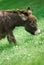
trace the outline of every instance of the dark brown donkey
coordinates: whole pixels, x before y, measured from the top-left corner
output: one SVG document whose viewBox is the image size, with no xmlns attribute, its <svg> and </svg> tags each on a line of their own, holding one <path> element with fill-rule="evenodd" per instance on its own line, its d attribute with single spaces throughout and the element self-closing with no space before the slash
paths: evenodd
<svg viewBox="0 0 44 65">
<path fill-rule="evenodd" d="M 26 31 L 27 31 L 34 35 L 35 34 L 36 34 L 40 33 L 40 29 L 39 31 L 37 24 L 37 20 L 36 17 L 32 15 L 32 12 L 28 6 L 26 13 L 25 11 L 19 11 L 21 10 L 17 11 L 14 10 L 10 11 L 4 10 L 0 10 L 0 39 L 4 38 L 7 34 L 7 38 L 9 42 L 14 42 L 15 44 L 16 41 L 12 31 L 16 26 L 24 26 Z"/>
</svg>

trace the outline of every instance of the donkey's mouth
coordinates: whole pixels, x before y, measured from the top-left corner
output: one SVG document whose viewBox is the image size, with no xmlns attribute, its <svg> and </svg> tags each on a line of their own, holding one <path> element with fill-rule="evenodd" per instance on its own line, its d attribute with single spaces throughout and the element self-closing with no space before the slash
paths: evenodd
<svg viewBox="0 0 44 65">
<path fill-rule="evenodd" d="M 37 35 L 35 34 L 40 34 L 40 29 L 37 29 L 34 34 Z"/>
</svg>

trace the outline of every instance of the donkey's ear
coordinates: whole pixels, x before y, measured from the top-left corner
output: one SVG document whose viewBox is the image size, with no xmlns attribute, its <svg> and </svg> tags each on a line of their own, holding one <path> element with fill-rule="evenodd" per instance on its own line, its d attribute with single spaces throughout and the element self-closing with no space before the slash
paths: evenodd
<svg viewBox="0 0 44 65">
<path fill-rule="evenodd" d="M 28 7 L 27 10 L 28 15 L 32 14 L 32 11 L 30 7 Z"/>
<path fill-rule="evenodd" d="M 27 10 L 31 10 L 30 6 L 29 8 L 28 6 Z"/>
<path fill-rule="evenodd" d="M 28 13 L 26 12 L 22 13 L 26 16 L 28 16 Z"/>
<path fill-rule="evenodd" d="M 28 16 L 28 12 L 24 10 L 21 10 L 17 9 L 16 12 L 20 14 L 24 14 L 22 15 Z"/>
<path fill-rule="evenodd" d="M 28 16 L 28 13 L 27 12 L 22 10 L 23 11 L 19 11 L 19 13 L 24 15 L 27 16 Z"/>
</svg>

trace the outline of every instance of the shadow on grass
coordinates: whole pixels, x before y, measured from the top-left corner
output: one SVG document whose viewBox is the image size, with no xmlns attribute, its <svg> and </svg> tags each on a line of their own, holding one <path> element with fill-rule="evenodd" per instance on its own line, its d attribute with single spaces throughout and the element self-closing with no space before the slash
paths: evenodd
<svg viewBox="0 0 44 65">
<path fill-rule="evenodd" d="M 7 50 L 13 48 L 11 47 L 15 46 L 15 44 L 11 44 L 13 43 L 9 44 L 0 45 L 0 52 L 4 51 L 2 50 Z"/>
</svg>

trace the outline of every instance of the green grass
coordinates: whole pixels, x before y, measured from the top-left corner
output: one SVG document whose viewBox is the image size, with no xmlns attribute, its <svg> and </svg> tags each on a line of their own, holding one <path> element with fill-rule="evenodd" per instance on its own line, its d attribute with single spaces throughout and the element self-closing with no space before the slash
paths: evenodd
<svg viewBox="0 0 44 65">
<path fill-rule="evenodd" d="M 37 35 L 33 36 L 35 35 L 32 35 L 29 33 L 25 31 L 24 27 L 16 27 L 13 31 L 15 38 L 16 36 L 17 43 L 16 41 L 17 45 L 15 47 L 15 45 L 10 43 L 9 45 L 9 41 L 8 43 L 7 38 L 5 38 L 1 40 L 0 41 L 0 65 L 44 65 L 44 0 L 32 0 L 34 1 L 30 0 L 0 0 L 0 10 L 13 9 L 18 9 L 16 8 L 22 9 L 26 9 L 28 5 L 29 6 L 33 9 L 32 10 L 34 15 L 37 16 L 38 20 L 38 25 L 41 31 L 41 34 Z"/>
</svg>

